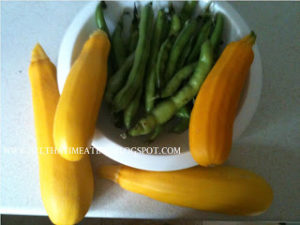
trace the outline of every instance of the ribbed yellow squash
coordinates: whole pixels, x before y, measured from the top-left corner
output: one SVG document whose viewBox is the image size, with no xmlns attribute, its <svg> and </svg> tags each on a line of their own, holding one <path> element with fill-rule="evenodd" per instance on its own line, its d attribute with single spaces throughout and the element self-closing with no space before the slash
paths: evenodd
<svg viewBox="0 0 300 225">
<path fill-rule="evenodd" d="M 85 148 L 90 146 L 93 136 L 96 122 L 107 80 L 107 60 L 110 48 L 110 43 L 106 33 L 100 30 L 94 32 L 86 42 L 79 56 L 73 65 L 68 76 L 63 89 L 57 108 L 54 121 L 54 143 L 62 157 L 71 161 L 76 161 L 81 159 L 85 152 Z"/>
<path fill-rule="evenodd" d="M 252 50 L 252 46 L 255 41 L 255 34 L 253 33 L 238 41 L 228 44 L 213 68 L 208 75 L 201 88 L 196 98 L 191 115 L 189 126 L 189 141 L 190 151 L 195 161 L 202 166 L 217 165 L 221 164 L 228 158 L 232 143 L 233 126 L 241 94 L 246 81 L 248 77 L 249 69 L 254 58 L 254 54 Z"/>
<path fill-rule="evenodd" d="M 35 122 L 36 138 L 38 149 L 40 184 L 42 200 L 51 221 L 55 224 L 74 224 L 79 222 L 87 212 L 92 201 L 94 189 L 94 180 L 89 156 L 85 155 L 79 162 L 71 162 L 64 159 L 58 154 L 50 154 L 54 153 L 53 130 L 53 124 L 56 107 L 59 99 L 59 95 L 56 76 L 56 69 L 47 56 L 40 45 L 38 43 L 33 50 L 31 62 L 29 69 L 29 74 L 32 90 L 33 105 Z"/>
<path fill-rule="evenodd" d="M 205 168 L 199 166 L 179 171 L 165 172 L 156 172 L 139 170 L 124 166 L 105 165 L 99 167 L 98 172 L 99 176 L 113 181 L 118 184 L 123 188 L 130 191 L 144 195 L 156 200 L 176 205 L 188 207 L 203 210 L 229 214 L 244 215 L 256 215 L 262 213 L 270 206 L 273 196 L 271 188 L 263 178 L 249 171 L 232 167 L 223 167 Z"/>
</svg>

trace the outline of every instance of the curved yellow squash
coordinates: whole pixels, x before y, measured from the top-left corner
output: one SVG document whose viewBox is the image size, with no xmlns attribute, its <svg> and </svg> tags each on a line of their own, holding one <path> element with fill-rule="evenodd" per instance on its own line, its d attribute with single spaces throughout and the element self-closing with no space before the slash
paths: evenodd
<svg viewBox="0 0 300 225">
<path fill-rule="evenodd" d="M 80 161 L 76 162 L 71 162 L 64 159 L 58 154 L 50 154 L 54 153 L 53 130 L 53 124 L 56 107 L 59 99 L 59 95 L 56 77 L 56 69 L 47 56 L 40 45 L 38 43 L 33 50 L 31 62 L 29 69 L 29 75 L 32 88 L 32 94 L 35 123 L 36 137 L 38 149 L 39 169 L 41 194 L 44 205 L 51 221 L 55 224 L 75 224 L 82 220 L 88 210 L 93 198 L 94 186 L 94 181 L 89 155 L 84 155 Z"/>
<path fill-rule="evenodd" d="M 110 42 L 105 32 L 98 30 L 91 35 L 84 45 L 82 51 L 72 67 L 65 83 L 57 108 L 54 121 L 54 143 L 62 157 L 71 161 L 76 161 L 81 159 L 85 152 L 85 148 L 90 146 L 93 136 L 96 122 L 106 84 L 107 76 L 107 60 L 110 48 Z"/>
<path fill-rule="evenodd" d="M 189 126 L 189 141 L 190 151 L 195 161 L 202 166 L 217 165 L 221 164 L 228 158 L 232 143 L 233 126 L 241 94 L 245 83 L 248 77 L 249 69 L 254 58 L 254 54 L 252 50 L 252 46 L 255 41 L 255 35 L 252 33 L 239 41 L 230 43 L 225 49 L 213 68 L 208 75 L 199 92 L 195 101 L 191 115 Z"/>
<path fill-rule="evenodd" d="M 98 170 L 99 176 L 113 181 L 126 190 L 141 194 L 162 202 L 188 207 L 201 210 L 230 214 L 243 215 L 256 215 L 262 213 L 270 206 L 273 196 L 272 189 L 263 178 L 249 171 L 232 167 L 221 167 L 205 168 L 199 166 L 179 171 L 163 172 L 156 172 L 139 170 L 125 166 L 103 165 Z"/>
</svg>

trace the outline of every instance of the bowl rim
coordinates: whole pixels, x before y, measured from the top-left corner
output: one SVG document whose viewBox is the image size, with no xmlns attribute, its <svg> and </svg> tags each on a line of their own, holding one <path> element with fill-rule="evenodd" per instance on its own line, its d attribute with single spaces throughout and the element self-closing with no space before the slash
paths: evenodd
<svg viewBox="0 0 300 225">
<path fill-rule="evenodd" d="M 99 148 L 97 143 L 93 141 L 92 143 L 101 153 L 114 160 L 125 165 L 140 169 L 156 171 L 168 171 L 184 169 L 197 165 L 189 151 L 176 155 L 156 155 L 142 154 L 127 150 L 114 142 L 107 138 L 102 138 L 100 142 L 104 145 L 111 146 L 108 148 Z M 233 140 L 235 140 L 239 137 L 249 124 L 255 112 L 259 102 L 262 86 L 262 74 L 263 74 L 261 58 L 257 44 L 254 44 L 253 49 L 255 56 L 251 69 L 245 96 L 235 120 L 234 125 Z M 94 12 L 98 2 L 90 2 L 77 14 L 67 29 L 60 45 L 57 66 L 57 75 L 59 91 L 62 92 L 64 83 L 71 66 L 73 49 L 79 34 L 86 23 Z M 240 35 L 244 35 L 250 32 L 249 27 L 237 11 L 227 2 L 212 2 L 221 13 L 223 11 L 235 18 L 235 23 L 237 23 L 239 28 L 241 28 Z M 94 135 L 101 135 L 101 131 L 97 128 Z"/>
</svg>

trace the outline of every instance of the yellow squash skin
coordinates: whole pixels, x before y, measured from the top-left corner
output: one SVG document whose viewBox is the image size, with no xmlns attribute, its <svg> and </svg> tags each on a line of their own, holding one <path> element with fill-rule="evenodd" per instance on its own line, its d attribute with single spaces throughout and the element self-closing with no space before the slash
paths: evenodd
<svg viewBox="0 0 300 225">
<path fill-rule="evenodd" d="M 195 161 L 202 166 L 218 165 L 224 163 L 229 155 L 232 143 L 233 126 L 241 94 L 246 81 L 248 77 L 249 70 L 253 60 L 254 54 L 252 50 L 252 46 L 255 41 L 255 35 L 252 33 L 239 41 L 230 43 L 225 49 L 204 82 L 197 96 L 191 115 L 189 127 L 189 141 L 190 151 Z"/>
<path fill-rule="evenodd" d="M 273 196 L 271 188 L 263 178 L 249 171 L 232 167 L 221 167 L 205 168 L 199 166 L 179 171 L 165 172 L 156 172 L 139 170 L 125 166 L 105 165 L 99 167 L 98 172 L 99 176 L 113 181 L 126 190 L 141 194 L 162 202 L 188 207 L 196 209 L 221 213 L 241 215 L 257 215 L 265 211 L 271 204 Z"/>
<path fill-rule="evenodd" d="M 59 94 L 56 77 L 56 69 L 47 56 L 40 45 L 38 43 L 32 51 L 32 57 L 29 69 L 29 76 L 32 88 L 33 107 L 34 111 L 36 138 L 38 148 L 39 170 L 41 194 L 43 203 L 51 221 L 55 224 L 75 224 L 82 220 L 88 210 L 93 198 L 94 188 L 94 180 L 89 155 L 84 155 L 80 161 L 76 162 L 71 162 L 64 159 L 58 154 L 48 154 L 54 149 L 53 134 L 53 124 L 56 107 L 59 99 Z"/>
<path fill-rule="evenodd" d="M 94 32 L 86 42 L 79 56 L 73 65 L 64 86 L 57 108 L 54 121 L 54 142 L 56 147 L 63 158 L 72 161 L 76 161 L 81 159 L 85 152 L 85 148 L 90 146 L 93 136 L 96 122 L 106 84 L 107 76 L 107 60 L 110 48 L 110 42 L 105 32 L 99 30 Z"/>
</svg>

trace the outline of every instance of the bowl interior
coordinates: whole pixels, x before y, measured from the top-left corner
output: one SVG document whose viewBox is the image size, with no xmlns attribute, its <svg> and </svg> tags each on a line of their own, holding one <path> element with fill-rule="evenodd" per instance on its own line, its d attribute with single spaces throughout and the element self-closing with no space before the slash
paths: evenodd
<svg viewBox="0 0 300 225">
<path fill-rule="evenodd" d="M 97 125 L 97 129 L 101 130 L 101 135 L 96 135 L 95 139 L 100 139 L 104 136 L 120 146 L 127 147 L 133 147 L 137 146 L 144 147 L 160 147 L 169 146 L 180 147 L 182 153 L 189 151 L 188 140 L 188 133 L 187 131 L 181 134 L 176 134 L 168 132 L 162 133 L 155 141 L 150 143 L 145 141 L 145 138 L 136 138 L 127 137 L 124 140 L 124 132 L 120 129 L 116 128 L 113 123 L 113 119 L 107 105 L 104 103 L 99 114 Z M 123 10 L 127 8 L 132 12 L 134 2 L 127 2 L 107 1 L 108 6 L 105 12 L 105 16 L 108 27 L 111 33 L 114 29 L 114 27 Z M 224 32 L 223 39 L 224 43 L 228 43 L 236 39 L 241 35 L 241 30 L 235 22 L 230 16 L 227 11 L 222 8 L 218 4 L 212 3 L 210 8 L 214 12 L 221 11 L 225 16 Z M 88 38 L 89 35 L 96 29 L 96 25 L 93 13 L 85 23 L 80 32 L 73 47 L 71 63 L 72 61 L 72 64 L 79 54 L 84 43 Z M 160 8 L 167 5 L 168 2 L 154 1 L 153 6 L 155 13 Z M 196 14 L 200 13 L 206 6 L 208 2 L 200 1 Z M 174 7 L 178 10 L 182 6 L 183 2 L 174 2 Z M 146 2 L 137 2 L 138 8 Z M 242 104 L 244 97 L 242 97 L 240 106 Z M 126 22 L 130 23 L 130 19 Z M 245 89 L 247 89 L 248 84 L 247 84 Z"/>
</svg>

